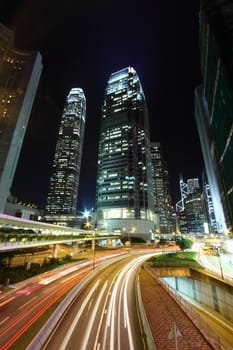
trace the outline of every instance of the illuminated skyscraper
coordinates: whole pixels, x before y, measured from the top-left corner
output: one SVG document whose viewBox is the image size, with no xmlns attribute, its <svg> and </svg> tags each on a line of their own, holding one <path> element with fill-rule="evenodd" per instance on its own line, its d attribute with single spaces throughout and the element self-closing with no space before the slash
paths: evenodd
<svg viewBox="0 0 233 350">
<path fill-rule="evenodd" d="M 155 211 L 159 217 L 159 224 L 158 228 L 159 232 L 163 234 L 170 233 L 172 229 L 171 226 L 171 217 L 172 213 L 171 198 L 169 188 L 169 183 L 167 165 L 163 157 L 161 146 L 160 142 L 152 142 L 151 145 L 152 172 L 153 176 L 153 181 L 154 203 Z"/>
<path fill-rule="evenodd" d="M 6 201 L 9 195 L 24 137 L 38 85 L 42 69 L 41 57 L 38 52 L 25 51 L 14 48 L 14 33 L 10 30 L 0 23 L 0 213 L 4 212 Z"/>
<path fill-rule="evenodd" d="M 102 229 L 107 228 L 107 232 L 120 232 L 129 236 L 143 236 L 147 239 L 150 238 L 150 233 L 154 226 L 154 216 L 152 182 L 150 144 L 147 105 L 139 78 L 134 68 L 128 67 L 112 74 L 107 85 L 103 106 L 100 132 L 98 162 L 97 197 L 97 219 L 98 229 Z"/>
<path fill-rule="evenodd" d="M 82 89 L 78 88 L 73 88 L 68 94 L 61 121 L 56 147 L 48 196 L 46 210 L 46 221 L 63 225 L 75 226 L 77 210 L 77 203 L 79 183 L 80 172 L 83 144 L 85 127 L 86 109 L 86 103 L 85 96 Z"/>
</svg>

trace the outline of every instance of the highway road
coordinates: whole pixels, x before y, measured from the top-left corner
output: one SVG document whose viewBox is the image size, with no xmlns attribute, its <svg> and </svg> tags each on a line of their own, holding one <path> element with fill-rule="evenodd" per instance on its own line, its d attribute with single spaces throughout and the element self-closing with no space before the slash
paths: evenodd
<svg viewBox="0 0 233 350">
<path fill-rule="evenodd" d="M 233 283 L 233 255 L 231 254 L 221 254 L 219 255 L 220 256 L 204 254 L 200 249 L 199 256 L 199 261 L 202 265 L 203 267 L 217 275 L 223 279 L 224 279 L 232 283 Z"/>
<path fill-rule="evenodd" d="M 113 350 L 141 350 L 146 349 L 144 334 L 141 325 L 137 305 L 135 285 L 135 281 L 138 269 L 142 262 L 149 258 L 149 254 L 141 256 L 133 255 L 122 260 L 110 265 L 103 270 L 99 272 L 83 290 L 62 319 L 50 338 L 43 350 L 56 349 L 63 350 L 67 349 L 92 350 L 108 349 Z"/>
<path fill-rule="evenodd" d="M 23 282 L 21 288 L 11 289 L 9 292 L 0 294 L 0 350 L 13 349 L 25 349 L 30 339 L 36 334 L 43 323 L 49 315 L 69 291 L 88 275 L 93 269 L 93 260 L 80 263 L 76 263 L 61 268 L 38 276 L 31 280 Z M 97 266 L 115 255 L 96 259 L 95 265 Z"/>
</svg>

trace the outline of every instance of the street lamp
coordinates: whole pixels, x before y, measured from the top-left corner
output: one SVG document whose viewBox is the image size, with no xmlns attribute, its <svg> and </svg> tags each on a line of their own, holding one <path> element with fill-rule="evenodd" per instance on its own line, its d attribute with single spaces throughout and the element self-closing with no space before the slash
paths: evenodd
<svg viewBox="0 0 233 350">
<path fill-rule="evenodd" d="M 95 228 L 94 233 L 94 238 L 92 242 L 93 246 L 92 244 L 93 252 L 93 271 L 95 268 L 95 246 L 96 240 L 95 240 L 97 228 Z"/>
<path fill-rule="evenodd" d="M 223 270 L 221 260 L 220 248 L 218 246 L 217 251 L 217 255 L 219 259 L 219 263 L 221 275 L 221 278 L 224 279 Z"/>
<path fill-rule="evenodd" d="M 85 224 L 85 228 L 88 229 L 90 228 L 91 224 L 88 220 Z"/>
</svg>

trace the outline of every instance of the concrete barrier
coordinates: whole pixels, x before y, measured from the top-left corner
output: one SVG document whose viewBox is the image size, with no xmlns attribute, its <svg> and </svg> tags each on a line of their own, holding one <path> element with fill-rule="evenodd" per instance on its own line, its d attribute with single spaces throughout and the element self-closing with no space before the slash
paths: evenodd
<svg viewBox="0 0 233 350">
<path fill-rule="evenodd" d="M 137 276 L 136 287 L 137 297 L 137 301 L 140 313 L 141 320 L 142 324 L 143 331 L 144 331 L 147 348 L 149 350 L 156 350 L 156 346 L 154 342 L 154 341 L 150 327 L 146 314 L 143 304 L 141 294 L 139 279 L 139 276 Z"/>
</svg>

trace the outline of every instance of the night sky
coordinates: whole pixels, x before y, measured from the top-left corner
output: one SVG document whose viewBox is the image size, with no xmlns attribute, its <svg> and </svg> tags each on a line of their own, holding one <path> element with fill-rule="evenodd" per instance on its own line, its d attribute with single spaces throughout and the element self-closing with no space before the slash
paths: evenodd
<svg viewBox="0 0 233 350">
<path fill-rule="evenodd" d="M 86 126 L 79 192 L 78 210 L 90 209 L 95 203 L 95 196 L 98 138 L 102 104 L 105 90 L 110 74 L 127 66 L 134 67 L 140 78 L 147 102 L 149 112 L 151 141 L 161 142 L 165 158 L 168 162 L 169 175 L 173 204 L 180 200 L 179 183 L 179 174 L 183 173 L 183 178 L 201 177 L 203 162 L 194 114 L 194 89 L 201 83 L 200 62 L 200 55 L 198 43 L 198 23 L 199 1 L 193 0 L 166 1 L 162 0 L 120 0 L 116 1 L 106 0 L 93 1 L 89 0 L 68 0 L 64 1 L 44 0 L 19 0 L 15 1 L 1 0 L 0 9 L 0 19 L 2 23 L 15 32 L 15 48 L 40 51 L 43 62 L 43 71 L 26 134 L 11 192 L 23 201 L 36 203 L 41 209 L 45 207 L 57 135 L 65 100 L 71 88 L 80 86 L 84 91 L 87 102 Z"/>
</svg>

